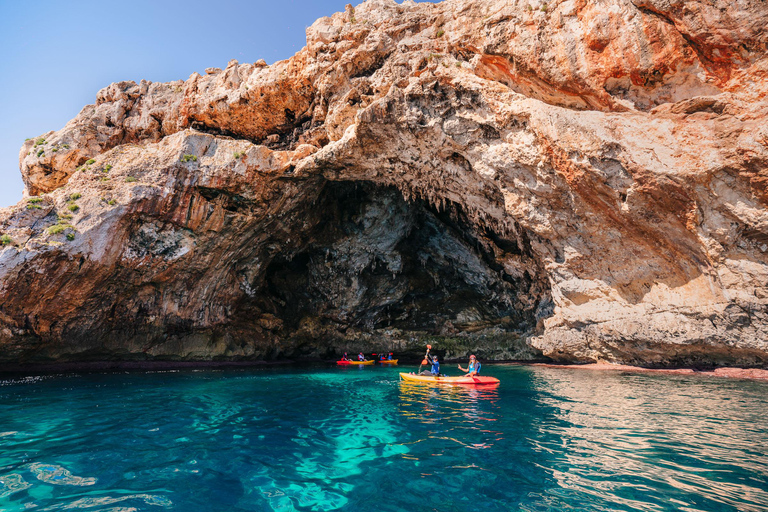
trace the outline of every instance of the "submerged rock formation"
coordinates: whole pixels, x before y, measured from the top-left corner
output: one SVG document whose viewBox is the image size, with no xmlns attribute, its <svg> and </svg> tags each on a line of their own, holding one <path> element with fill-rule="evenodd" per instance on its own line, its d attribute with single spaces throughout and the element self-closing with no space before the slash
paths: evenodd
<svg viewBox="0 0 768 512">
<path fill-rule="evenodd" d="M 448 0 L 435 4 L 371 0 L 316 22 L 307 31 L 307 46 L 290 59 L 270 65 L 236 63 L 173 83 L 123 82 L 110 85 L 62 129 L 25 142 L 19 157 L 27 195 L 18 205 L 0 211 L 0 361 L 127 359 L 258 359 L 329 356 L 341 350 L 420 350 L 429 339 L 451 357 L 477 351 L 482 357 L 617 362 L 646 365 L 707 364 L 765 365 L 768 360 L 768 31 L 768 6 L 763 2 L 616 0 L 596 3 L 582 1 Z"/>
</svg>

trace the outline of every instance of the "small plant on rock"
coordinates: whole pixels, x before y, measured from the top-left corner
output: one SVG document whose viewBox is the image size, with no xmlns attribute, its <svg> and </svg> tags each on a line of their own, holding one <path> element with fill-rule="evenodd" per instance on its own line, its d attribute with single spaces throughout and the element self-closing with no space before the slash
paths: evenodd
<svg viewBox="0 0 768 512">
<path fill-rule="evenodd" d="M 69 199 L 72 201 L 74 201 L 82 197 L 82 194 L 78 192 L 76 192 L 72 194 Z"/>
<path fill-rule="evenodd" d="M 66 239 L 69 241 L 73 241 L 75 238 L 75 234 L 73 233 L 69 233 L 66 235 Z"/>
<path fill-rule="evenodd" d="M 233 155 L 236 160 L 240 159 L 243 155 L 243 153 L 241 152 L 234 152 L 234 155 Z"/>
<path fill-rule="evenodd" d="M 87 160 L 85 164 L 87 165 L 91 165 L 95 163 L 95 159 L 90 159 L 88 160 Z"/>
<path fill-rule="evenodd" d="M 444 35 L 444 31 L 443 29 L 439 29 L 436 33 L 436 37 L 440 38 L 441 37 Z"/>
<path fill-rule="evenodd" d="M 547 13 L 548 7 L 547 3 L 543 3 L 545 4 L 542 4 L 541 9 L 540 7 L 541 12 Z"/>
<path fill-rule="evenodd" d="M 56 224 L 46 229 L 46 233 L 50 235 L 54 235 L 62 233 L 69 227 L 71 226 L 67 225 L 61 224 Z"/>
<path fill-rule="evenodd" d="M 106 173 L 110 171 L 112 169 L 112 165 L 108 164 L 102 169 L 102 172 Z"/>
<path fill-rule="evenodd" d="M 109 199 L 111 200 L 107 201 L 107 204 L 111 206 L 111 205 L 115 205 L 116 203 L 117 202 L 113 199 Z"/>
<path fill-rule="evenodd" d="M 38 203 L 42 202 L 42 198 L 38 197 L 31 197 L 29 198 L 28 199 L 28 203 Z"/>
<path fill-rule="evenodd" d="M 39 157 L 44 156 L 44 149 L 40 149 L 37 153 L 37 157 Z"/>
<path fill-rule="evenodd" d="M 182 162 L 189 162 L 191 161 L 196 162 L 198 159 L 199 158 L 195 155 L 191 154 L 185 154 L 181 159 Z"/>
<path fill-rule="evenodd" d="M 11 244 L 13 241 L 11 237 L 7 234 L 3 234 L 0 238 L 0 245 L 4 246 L 7 245 Z"/>
<path fill-rule="evenodd" d="M 43 138 L 40 138 L 35 142 L 34 147 L 41 146 L 39 145 L 44 145 L 46 142 L 47 141 Z"/>
<path fill-rule="evenodd" d="M 137 180 L 136 178 L 132 176 L 129 176 L 125 178 L 125 182 L 129 183 L 134 182 L 138 181 Z"/>
<path fill-rule="evenodd" d="M 79 206 L 78 205 L 74 203 L 70 203 L 67 207 L 71 212 L 75 212 L 79 210 Z"/>
</svg>

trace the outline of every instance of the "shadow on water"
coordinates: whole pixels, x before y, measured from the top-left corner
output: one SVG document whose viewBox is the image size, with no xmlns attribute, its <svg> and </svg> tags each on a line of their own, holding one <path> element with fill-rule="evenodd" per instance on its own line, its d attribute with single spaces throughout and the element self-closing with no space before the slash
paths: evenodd
<svg viewBox="0 0 768 512">
<path fill-rule="evenodd" d="M 413 510 L 466 511 L 622 510 L 753 511 L 768 509 L 768 423 L 765 418 L 768 384 L 675 376 L 655 376 L 488 364 L 486 372 L 503 380 L 497 389 L 437 386 L 399 382 L 396 368 L 272 368 L 50 376 L 0 382 L 0 510 L 84 510 L 120 512 L 135 510 L 223 511 L 228 510 Z"/>
</svg>

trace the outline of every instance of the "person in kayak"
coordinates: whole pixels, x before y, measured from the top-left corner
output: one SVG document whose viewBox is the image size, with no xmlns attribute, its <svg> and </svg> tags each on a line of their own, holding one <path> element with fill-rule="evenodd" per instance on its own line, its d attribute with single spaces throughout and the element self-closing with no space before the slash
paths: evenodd
<svg viewBox="0 0 768 512">
<path fill-rule="evenodd" d="M 347 352 L 345 352 L 342 357 L 341 360 L 342 361 L 349 361 L 349 358 Z"/>
<path fill-rule="evenodd" d="M 383 353 L 381 354 L 380 355 L 380 360 L 383 361 L 386 359 L 386 355 Z"/>
<path fill-rule="evenodd" d="M 439 376 L 439 367 L 440 367 L 437 355 L 433 355 L 431 358 L 431 365 L 432 365 L 430 370 L 426 370 L 420 373 L 420 375 L 431 376 L 435 377 Z"/>
<path fill-rule="evenodd" d="M 432 375 L 436 377 L 439 376 L 439 369 L 440 367 L 437 355 L 433 355 L 432 358 L 432 366 L 430 371 Z"/>
<path fill-rule="evenodd" d="M 458 368 L 459 369 L 467 374 L 467 376 L 474 376 L 478 375 L 480 370 L 481 366 L 480 362 L 476 359 L 475 355 L 470 355 L 469 362 L 467 369 L 462 368 L 462 367 L 459 363 Z"/>
<path fill-rule="evenodd" d="M 393 354 L 391 351 L 388 355 L 388 360 L 392 360 L 393 358 Z"/>
<path fill-rule="evenodd" d="M 358 360 L 361 361 L 361 362 L 366 360 L 364 355 L 361 351 L 358 355 Z"/>
</svg>

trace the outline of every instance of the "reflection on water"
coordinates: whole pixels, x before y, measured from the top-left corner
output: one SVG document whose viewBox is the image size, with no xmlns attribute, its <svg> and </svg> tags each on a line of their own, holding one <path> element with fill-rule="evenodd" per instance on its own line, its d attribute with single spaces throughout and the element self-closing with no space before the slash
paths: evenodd
<svg viewBox="0 0 768 512">
<path fill-rule="evenodd" d="M 503 381 L 497 388 L 449 387 L 400 382 L 397 368 L 340 369 L 336 368 L 274 369 L 55 376 L 47 378 L 6 379 L 0 385 L 0 511 L 78 509 L 119 512 L 168 509 L 190 511 L 273 510 L 432 510 L 471 511 L 626 510 L 747 511 L 768 510 L 768 422 L 765 418 L 768 384 L 692 377 L 638 375 L 557 369 L 486 365 L 485 370 Z"/>
<path fill-rule="evenodd" d="M 765 484 L 768 473 L 768 423 L 760 407 L 742 397 L 743 387 L 755 387 L 755 383 L 715 381 L 711 379 L 604 374 L 591 372 L 544 369 L 533 380 L 539 402 L 555 412 L 543 425 L 551 435 L 530 437 L 534 451 L 550 455 L 544 469 L 551 470 L 560 488 L 581 492 L 634 509 L 653 510 L 652 504 L 669 500 L 680 510 L 723 510 L 725 506 L 740 510 L 766 510 L 768 495 Z"/>
</svg>

